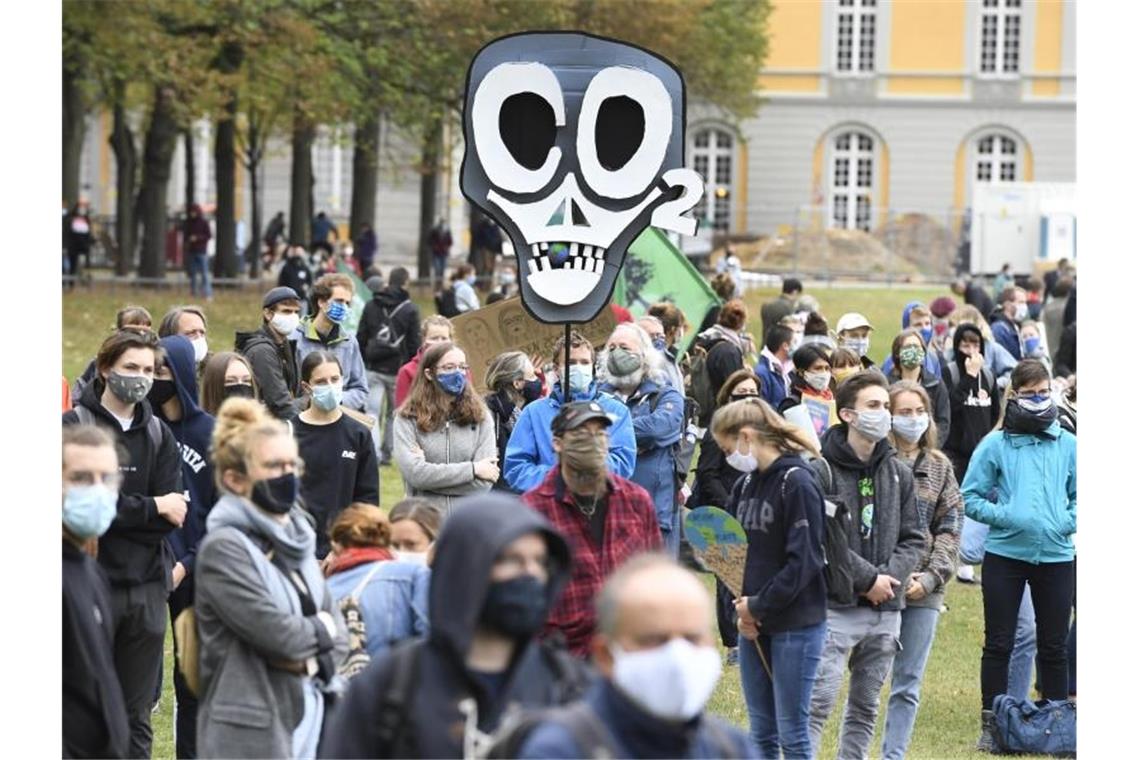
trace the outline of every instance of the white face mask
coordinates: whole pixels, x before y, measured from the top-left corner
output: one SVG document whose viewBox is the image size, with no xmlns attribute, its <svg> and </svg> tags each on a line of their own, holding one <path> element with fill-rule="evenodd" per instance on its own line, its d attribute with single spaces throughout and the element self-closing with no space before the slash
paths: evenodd
<svg viewBox="0 0 1140 760">
<path fill-rule="evenodd" d="M 393 550 L 392 553 L 397 561 L 423 566 L 427 566 L 427 562 L 428 552 L 406 552 Z"/>
<path fill-rule="evenodd" d="M 822 391 L 829 386 L 831 378 L 830 372 L 824 371 L 820 372 L 809 372 L 804 374 L 804 378 L 808 385 L 817 391 Z"/>
<path fill-rule="evenodd" d="M 745 451 L 738 450 L 726 455 L 726 464 L 743 473 L 755 472 L 758 468 L 758 460 L 751 452 L 750 446 L 745 442 Z"/>
<path fill-rule="evenodd" d="M 298 326 L 300 322 L 300 318 L 298 314 L 290 314 L 276 313 L 270 321 L 271 326 L 281 335 L 286 336 L 292 333 Z"/>
<path fill-rule="evenodd" d="M 657 648 L 627 653 L 615 644 L 610 647 L 614 658 L 613 682 L 622 693 L 648 713 L 658 718 L 673 721 L 688 721 L 702 711 L 717 685 L 721 672 L 721 659 L 716 650 L 708 646 L 696 646 L 681 638 L 675 638 Z"/>
<path fill-rule="evenodd" d="M 842 345 L 856 352 L 859 357 L 865 357 L 869 348 L 870 342 L 870 338 L 858 338 L 848 337 L 842 339 Z"/>
<path fill-rule="evenodd" d="M 196 363 L 202 363 L 208 352 L 207 342 L 205 337 L 199 337 L 192 340 L 191 341 L 194 351 L 194 358 Z"/>
</svg>

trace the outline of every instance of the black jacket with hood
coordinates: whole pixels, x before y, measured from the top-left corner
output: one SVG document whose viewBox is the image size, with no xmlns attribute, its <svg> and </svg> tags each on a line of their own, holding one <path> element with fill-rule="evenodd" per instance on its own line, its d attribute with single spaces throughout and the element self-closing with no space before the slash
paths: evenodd
<svg viewBox="0 0 1140 760">
<path fill-rule="evenodd" d="M 295 401 L 299 393 L 299 365 L 295 340 L 287 339 L 279 343 L 275 340 L 276 334 L 267 322 L 259 330 L 251 332 L 237 332 L 235 338 L 235 350 L 244 355 L 250 363 L 259 388 L 262 400 L 272 415 L 282 420 L 291 420 L 298 412 Z"/>
<path fill-rule="evenodd" d="M 168 427 L 160 422 L 161 440 L 156 452 L 147 429 L 153 416 L 148 400 L 136 404 L 132 426 L 124 432 L 119 422 L 100 402 L 105 382 L 98 378 L 83 390 L 77 405 L 85 406 L 125 450 L 127 455 L 119 464 L 123 478 L 117 504 L 117 514 L 110 527 L 99 540 L 98 560 L 113 586 L 124 587 L 162 580 L 169 586 L 174 559 L 165 539 L 176 526 L 158 513 L 154 497 L 183 492 L 182 459 L 178 442 Z M 63 414 L 62 425 L 79 424 L 78 414 L 73 410 Z"/>
<path fill-rule="evenodd" d="M 548 614 L 570 577 L 570 552 L 566 542 L 541 515 L 527 507 L 516 497 L 494 492 L 464 499 L 456 505 L 436 543 L 429 598 L 429 617 L 433 624 L 428 639 L 389 652 L 353 679 L 344 701 L 326 719 L 319 756 L 338 758 L 376 758 L 395 757 L 462 758 L 467 721 L 459 706 L 463 700 L 474 699 L 477 730 L 488 735 L 497 728 L 510 704 L 533 709 L 563 704 L 579 696 L 561 677 L 547 647 L 534 637 L 518 646 L 497 695 L 493 699 L 464 663 L 487 595 L 491 569 L 498 554 L 509 544 L 527 533 L 539 533 L 546 539 L 550 560 L 550 576 L 546 590 Z M 414 674 L 408 694 L 395 708 L 389 707 L 390 684 L 397 669 L 396 658 L 414 656 Z M 377 714 L 391 708 L 400 711 L 398 728 L 393 738 L 386 737 Z M 577 669 L 585 666 L 559 652 L 559 661 Z M 586 676 L 578 669 L 579 682 Z"/>
<path fill-rule="evenodd" d="M 982 350 L 986 348 L 986 341 L 979 327 L 964 322 L 957 327 L 952 338 L 953 354 L 952 362 L 956 366 L 959 380 L 954 384 L 954 371 L 948 361 L 943 368 L 943 379 L 949 394 L 951 420 L 950 435 L 942 446 L 944 452 L 953 462 L 956 476 L 961 482 L 973 451 L 982 439 L 995 427 L 1000 410 L 1000 394 L 992 374 L 982 369 L 975 378 L 968 374 L 965 367 L 965 356 L 958 351 L 965 334 L 971 334 L 977 339 Z"/>
<path fill-rule="evenodd" d="M 173 552 L 174 561 L 182 563 L 186 571 L 186 581 L 191 581 L 198 546 L 205 534 L 207 514 L 218 498 L 210 452 L 210 445 L 216 419 L 202 410 L 198 404 L 198 388 L 193 346 L 185 336 L 175 335 L 160 339 L 165 352 L 166 364 L 170 368 L 182 411 L 181 418 L 173 421 L 166 418 L 161 407 L 155 408 L 155 414 L 169 426 L 181 448 L 182 472 L 183 483 L 189 498 L 187 513 L 183 525 L 169 534 L 167 540 Z"/>
<path fill-rule="evenodd" d="M 402 287 L 390 286 L 374 295 L 371 301 L 364 307 L 357 333 L 357 339 L 367 369 L 382 374 L 395 376 L 399 370 L 419 349 L 421 341 L 419 309 Z M 403 336 L 403 341 L 398 352 L 383 351 L 373 339 L 382 324 L 384 310 L 388 314 L 396 337 Z"/>
</svg>

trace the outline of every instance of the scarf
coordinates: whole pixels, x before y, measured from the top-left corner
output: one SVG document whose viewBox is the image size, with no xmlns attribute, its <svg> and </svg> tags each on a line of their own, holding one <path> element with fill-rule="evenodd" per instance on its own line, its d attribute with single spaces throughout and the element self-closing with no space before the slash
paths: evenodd
<svg viewBox="0 0 1140 760">
<path fill-rule="evenodd" d="M 326 577 L 330 577 L 335 574 L 349 570 L 360 565 L 380 561 L 389 561 L 395 559 L 388 549 L 377 547 L 350 547 L 333 556 L 326 571 Z"/>
</svg>

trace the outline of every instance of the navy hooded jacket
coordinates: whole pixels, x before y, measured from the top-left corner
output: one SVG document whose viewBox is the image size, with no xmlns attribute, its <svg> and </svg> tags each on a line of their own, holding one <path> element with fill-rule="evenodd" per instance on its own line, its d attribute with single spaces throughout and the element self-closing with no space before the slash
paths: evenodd
<svg viewBox="0 0 1140 760">
<path fill-rule="evenodd" d="M 156 415 L 168 425 L 179 445 L 182 459 L 182 481 L 188 500 L 187 514 L 182 527 L 172 531 L 166 536 L 175 560 L 182 563 L 188 576 L 192 576 L 198 546 L 205 535 L 207 514 L 218 498 L 214 481 L 212 463 L 209 456 L 210 443 L 216 420 L 198 406 L 198 386 L 195 371 L 194 349 L 190 341 L 181 334 L 160 339 L 166 358 L 166 365 L 170 368 L 182 411 L 181 419 L 168 420 L 161 407 L 153 407 Z"/>
</svg>

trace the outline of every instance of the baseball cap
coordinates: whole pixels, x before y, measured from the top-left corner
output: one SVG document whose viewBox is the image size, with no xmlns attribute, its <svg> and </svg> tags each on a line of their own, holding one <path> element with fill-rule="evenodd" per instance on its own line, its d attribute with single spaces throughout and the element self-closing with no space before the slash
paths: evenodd
<svg viewBox="0 0 1140 760">
<path fill-rule="evenodd" d="M 384 288 L 384 281 L 382 277 L 378 275 L 373 275 L 364 282 L 366 286 L 373 294 L 381 292 Z"/>
<path fill-rule="evenodd" d="M 557 436 L 579 427 L 589 421 L 596 420 L 603 422 L 607 427 L 612 423 L 612 419 L 596 401 L 581 401 L 564 404 L 552 422 L 552 433 Z"/>
<path fill-rule="evenodd" d="M 299 301 L 301 300 L 297 293 L 290 287 L 281 286 L 271 289 L 265 296 L 263 300 L 263 308 L 270 308 L 279 303 L 286 300 L 294 300 Z"/>
<path fill-rule="evenodd" d="M 845 331 L 865 327 L 874 329 L 865 316 L 859 313 L 852 312 L 842 315 L 839 319 L 836 328 L 836 333 L 841 333 Z"/>
</svg>

